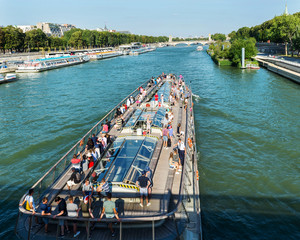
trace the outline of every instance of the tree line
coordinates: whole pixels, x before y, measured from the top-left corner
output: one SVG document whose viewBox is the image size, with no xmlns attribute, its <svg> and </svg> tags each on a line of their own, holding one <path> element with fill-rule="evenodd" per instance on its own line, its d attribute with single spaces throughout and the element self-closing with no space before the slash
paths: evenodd
<svg viewBox="0 0 300 240">
<path fill-rule="evenodd" d="M 63 37 L 48 36 L 40 29 L 35 29 L 25 32 L 18 28 L 10 25 L 5 27 L 0 27 L 0 50 L 4 53 L 8 51 L 24 52 L 37 51 L 41 48 L 46 51 L 51 50 L 65 50 L 71 48 L 81 49 L 84 48 L 113 47 L 123 44 L 128 44 L 134 42 L 140 42 L 144 44 L 149 43 L 164 42 L 168 41 L 168 37 L 164 36 L 155 37 L 143 35 L 127 34 L 115 32 L 99 32 L 95 30 L 83 30 L 78 28 L 72 29 L 69 31 L 65 32 Z"/>
<path fill-rule="evenodd" d="M 297 50 L 299 56 L 300 46 L 300 12 L 291 15 L 285 15 L 277 16 L 272 19 L 265 22 L 259 25 L 250 28 L 248 27 L 242 27 L 236 31 L 232 31 L 228 36 L 232 39 L 237 39 L 239 38 L 244 39 L 252 37 L 258 42 L 268 42 L 268 41 L 276 43 L 284 43 L 286 47 L 285 48 L 285 52 L 287 56 L 287 46 L 289 43 L 289 49 L 292 53 Z"/>
</svg>

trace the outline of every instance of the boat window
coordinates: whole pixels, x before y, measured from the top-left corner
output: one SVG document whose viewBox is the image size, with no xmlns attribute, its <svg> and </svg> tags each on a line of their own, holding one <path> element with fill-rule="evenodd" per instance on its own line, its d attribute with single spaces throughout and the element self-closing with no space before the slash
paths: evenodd
<svg viewBox="0 0 300 240">
<path fill-rule="evenodd" d="M 126 177 L 124 178 L 123 182 L 135 184 L 137 180 L 137 178 L 141 175 L 142 171 L 146 169 L 146 167 L 150 165 L 149 164 L 153 154 L 157 141 L 155 138 L 152 138 L 146 137 L 142 145 L 139 150 L 139 151 L 134 160 L 127 173 Z"/>
<path fill-rule="evenodd" d="M 166 113 L 166 109 L 164 108 L 159 108 L 159 109 L 156 114 L 154 119 L 152 125 L 156 127 L 160 127 L 160 128 L 162 127 L 162 123 L 161 123 L 164 118 Z"/>
<path fill-rule="evenodd" d="M 112 167 L 109 170 L 106 177 L 107 180 L 113 182 L 122 182 L 135 157 L 142 144 L 143 140 L 142 138 L 138 139 L 126 139 L 126 140 L 120 152 L 117 156 Z"/>
<path fill-rule="evenodd" d="M 127 127 L 131 127 L 135 125 L 136 121 L 139 117 L 142 111 L 141 109 L 137 109 L 135 112 L 128 121 L 126 125 L 124 126 Z"/>
</svg>

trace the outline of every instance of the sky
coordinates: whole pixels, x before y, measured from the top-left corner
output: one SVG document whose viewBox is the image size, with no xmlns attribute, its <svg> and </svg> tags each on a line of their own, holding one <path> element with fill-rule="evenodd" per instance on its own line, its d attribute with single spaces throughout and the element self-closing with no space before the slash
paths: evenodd
<svg viewBox="0 0 300 240">
<path fill-rule="evenodd" d="M 69 23 L 83 29 L 90 29 L 103 28 L 105 23 L 109 29 L 114 29 L 118 31 L 123 31 L 127 30 L 134 34 L 158 36 L 188 37 L 191 36 L 208 36 L 208 34 L 221 33 L 227 34 L 244 26 L 251 27 L 259 24 L 283 13 L 287 2 L 288 10 L 290 14 L 300 11 L 300 0 L 153 0 L 151 1 L 139 0 L 43 0 L 0 0 L 0 26 L 15 25 L 35 25 L 39 22 L 64 23 Z"/>
</svg>

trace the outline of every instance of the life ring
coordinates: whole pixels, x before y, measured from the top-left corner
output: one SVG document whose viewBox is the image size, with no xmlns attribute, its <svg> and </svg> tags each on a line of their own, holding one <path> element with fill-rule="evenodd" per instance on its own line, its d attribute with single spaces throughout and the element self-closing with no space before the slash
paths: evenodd
<svg viewBox="0 0 300 240">
<path fill-rule="evenodd" d="M 83 138 L 80 142 L 80 146 L 83 146 L 84 144 L 84 140 Z"/>
<path fill-rule="evenodd" d="M 188 144 L 191 149 L 193 145 L 192 142 L 192 141 L 189 137 L 188 139 Z"/>
</svg>

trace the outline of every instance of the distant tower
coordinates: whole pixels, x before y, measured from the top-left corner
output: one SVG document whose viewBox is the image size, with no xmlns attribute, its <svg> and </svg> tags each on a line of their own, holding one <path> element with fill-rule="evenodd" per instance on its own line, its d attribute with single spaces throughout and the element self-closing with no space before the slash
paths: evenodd
<svg viewBox="0 0 300 240">
<path fill-rule="evenodd" d="M 172 42 L 172 36 L 170 34 L 169 38 L 169 42 Z"/>
<path fill-rule="evenodd" d="M 211 34 L 208 35 L 208 40 L 211 41 L 212 39 L 211 38 Z"/>
<path fill-rule="evenodd" d="M 285 7 L 284 15 L 289 15 L 287 7 L 287 3 L 286 2 Z"/>
</svg>

